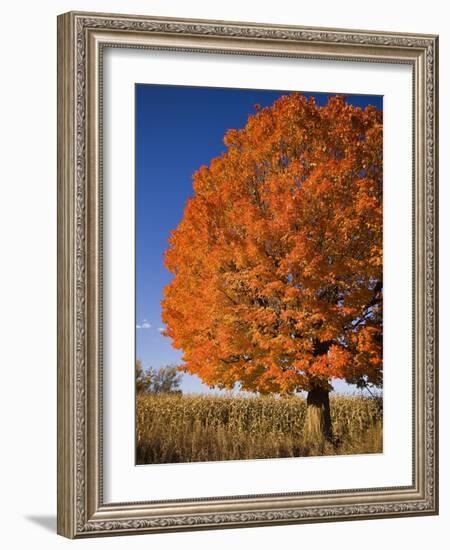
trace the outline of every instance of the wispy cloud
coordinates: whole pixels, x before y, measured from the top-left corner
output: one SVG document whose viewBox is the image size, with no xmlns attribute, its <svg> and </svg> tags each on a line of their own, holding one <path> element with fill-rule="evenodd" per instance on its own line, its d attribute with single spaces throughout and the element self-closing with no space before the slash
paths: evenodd
<svg viewBox="0 0 450 550">
<path fill-rule="evenodd" d="M 161 333 L 166 329 L 163 327 L 159 327 L 157 330 Z"/>
<path fill-rule="evenodd" d="M 139 324 L 136 325 L 136 329 L 149 329 L 153 326 L 145 319 L 143 319 L 143 321 Z"/>
</svg>

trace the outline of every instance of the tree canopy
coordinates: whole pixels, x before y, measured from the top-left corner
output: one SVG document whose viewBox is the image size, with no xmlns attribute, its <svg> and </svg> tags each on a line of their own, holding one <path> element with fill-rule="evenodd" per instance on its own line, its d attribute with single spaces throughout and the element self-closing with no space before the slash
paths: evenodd
<svg viewBox="0 0 450 550">
<path fill-rule="evenodd" d="M 175 276 L 166 288 L 162 303 L 166 334 L 183 353 L 184 371 L 198 375 L 207 385 L 227 388 L 239 383 L 244 390 L 282 394 L 302 390 L 329 389 L 332 378 L 344 379 L 349 383 L 382 385 L 382 175 L 382 113 L 370 105 L 364 109 L 348 104 L 342 96 L 333 96 L 323 108 L 297 92 L 281 97 L 270 107 L 257 109 L 241 130 L 230 129 L 223 140 L 228 150 L 193 174 L 194 196 L 187 201 L 182 221 L 170 236 L 164 264 Z"/>
</svg>

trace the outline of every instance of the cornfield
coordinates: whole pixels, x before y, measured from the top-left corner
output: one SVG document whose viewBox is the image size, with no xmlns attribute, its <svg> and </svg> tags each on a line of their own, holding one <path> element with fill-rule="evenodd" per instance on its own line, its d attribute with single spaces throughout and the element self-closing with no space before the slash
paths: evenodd
<svg viewBox="0 0 450 550">
<path fill-rule="evenodd" d="M 306 411 L 306 399 L 299 397 L 252 397 L 149 394 L 136 396 L 136 456 L 138 464 L 187 462 L 309 456 L 320 454 L 361 454 L 382 452 L 382 399 L 354 396 L 335 396 L 331 398 L 331 412 L 333 427 L 333 439 L 318 451 L 305 445 L 303 441 L 303 428 Z"/>
</svg>

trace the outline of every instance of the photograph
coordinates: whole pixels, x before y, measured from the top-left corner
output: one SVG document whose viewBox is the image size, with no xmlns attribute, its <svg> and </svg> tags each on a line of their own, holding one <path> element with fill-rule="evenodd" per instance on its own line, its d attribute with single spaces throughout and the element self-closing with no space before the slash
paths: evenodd
<svg viewBox="0 0 450 550">
<path fill-rule="evenodd" d="M 418 32 L 408 26 L 375 30 L 355 24 L 330 26 L 237 20 L 67 11 L 58 16 L 57 71 L 57 238 L 58 307 L 57 358 L 57 532 L 68 539 L 316 523 L 437 515 L 439 510 L 438 423 L 438 36 L 429 25 Z"/>
<path fill-rule="evenodd" d="M 383 453 L 383 97 L 332 91 L 277 90 L 135 83 L 135 460 L 137 465 Z"/>
<path fill-rule="evenodd" d="M 234 550 L 291 549 L 378 550 L 399 544 L 406 550 L 441 550 L 450 526 L 449 478 L 445 466 L 450 460 L 450 401 L 441 396 L 450 383 L 450 348 L 440 336 L 450 330 L 450 218 L 450 184 L 450 167 L 440 152 L 450 147 L 450 104 L 445 99 L 450 83 L 447 67 L 450 56 L 449 11 L 444 1 L 402 3 L 382 0 L 364 10 L 360 0 L 312 2 L 238 2 L 103 0 L 17 1 L 3 4 L 2 57 L 4 84 L 0 87 L 3 137 L 2 187 L 1 351 L 3 368 L 1 513 L 4 549 L 67 550 L 76 539 L 81 549 Z"/>
</svg>

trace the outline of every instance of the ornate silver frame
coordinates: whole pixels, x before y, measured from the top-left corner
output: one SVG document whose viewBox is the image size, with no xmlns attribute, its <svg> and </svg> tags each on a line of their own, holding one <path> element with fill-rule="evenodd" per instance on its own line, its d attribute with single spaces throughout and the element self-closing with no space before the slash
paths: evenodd
<svg viewBox="0 0 450 550">
<path fill-rule="evenodd" d="M 282 524 L 438 514 L 438 423 L 437 240 L 438 207 L 437 184 L 438 36 L 267 25 L 262 24 L 71 12 L 58 16 L 58 533 L 71 538 L 93 536 Z M 414 351 L 413 485 L 409 486 L 351 490 L 151 502 L 104 504 L 102 497 L 102 202 L 101 107 L 102 51 L 105 46 L 278 56 L 286 56 L 410 64 L 413 69 L 414 187 Z"/>
</svg>

